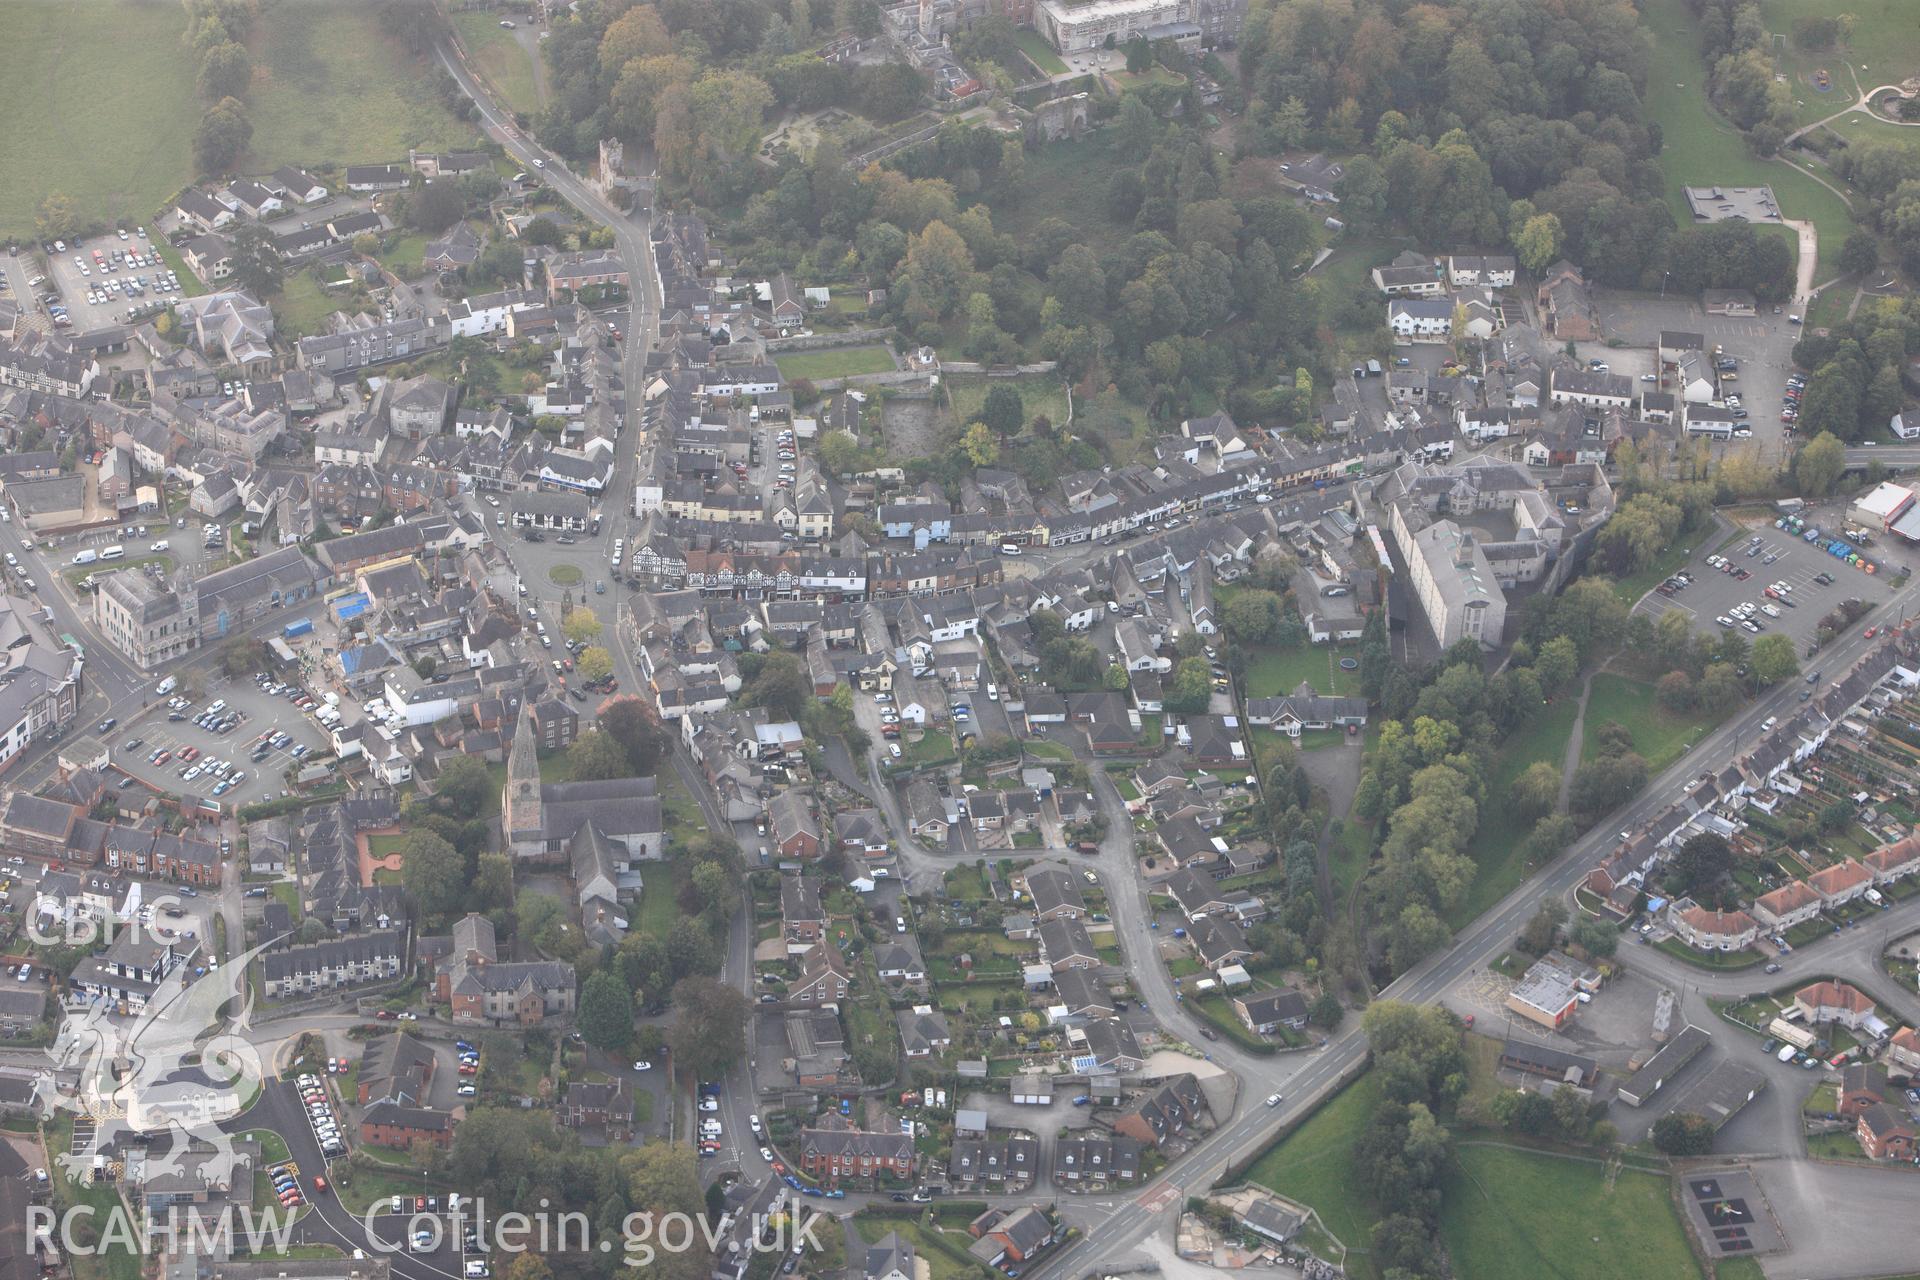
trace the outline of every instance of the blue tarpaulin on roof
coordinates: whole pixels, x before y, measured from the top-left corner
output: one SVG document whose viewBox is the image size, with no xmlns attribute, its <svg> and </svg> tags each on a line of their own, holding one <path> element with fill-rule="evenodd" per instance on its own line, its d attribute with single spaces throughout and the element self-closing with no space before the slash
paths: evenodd
<svg viewBox="0 0 1920 1280">
<path fill-rule="evenodd" d="M 331 607 L 338 617 L 344 620 L 362 612 L 370 604 L 370 598 L 364 593 L 358 593 L 335 600 Z"/>
</svg>

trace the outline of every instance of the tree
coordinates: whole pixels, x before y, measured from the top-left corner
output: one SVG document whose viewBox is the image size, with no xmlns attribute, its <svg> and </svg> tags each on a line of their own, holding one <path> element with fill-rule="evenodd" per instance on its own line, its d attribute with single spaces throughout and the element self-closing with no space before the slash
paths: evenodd
<svg viewBox="0 0 1920 1280">
<path fill-rule="evenodd" d="M 451 814 L 476 814 L 482 812 L 495 787 L 485 762 L 477 757 L 463 755 L 452 758 L 441 770 L 435 785 L 435 800 L 444 806 L 444 811 Z"/>
<path fill-rule="evenodd" d="M 1543 692 L 1550 695 L 1559 692 L 1567 686 L 1578 669 L 1579 653 L 1573 640 L 1566 636 L 1558 636 L 1543 644 L 1536 655 L 1533 668 Z"/>
<path fill-rule="evenodd" d="M 1255 645 L 1271 641 L 1284 619 L 1281 598 L 1276 592 L 1257 589 L 1249 589 L 1239 593 L 1228 603 L 1224 615 L 1225 630 L 1233 640 L 1243 645 Z"/>
<path fill-rule="evenodd" d="M 431 180 L 408 194 L 404 206 L 404 216 L 408 225 L 423 232 L 436 235 L 450 228 L 464 216 L 466 205 L 465 194 L 458 179 L 448 177 Z"/>
<path fill-rule="evenodd" d="M 1564 239 L 1559 218 L 1554 213 L 1535 214 L 1524 222 L 1514 233 L 1512 238 L 1516 256 L 1527 271 L 1539 273 L 1561 255 Z"/>
<path fill-rule="evenodd" d="M 435 916 L 450 914 L 463 906 L 466 898 L 468 874 L 467 862 L 448 841 L 431 831 L 417 829 L 407 834 L 402 845 L 402 873 L 404 886 L 425 914 Z"/>
<path fill-rule="evenodd" d="M 483 912 L 510 908 L 513 902 L 513 869 L 510 857 L 506 854 L 483 852 L 476 858 L 476 868 L 469 905 L 471 909 Z"/>
<path fill-rule="evenodd" d="M 1127 42 L 1124 49 L 1126 70 L 1131 74 L 1139 75 L 1151 69 L 1153 61 L 1152 46 L 1143 36 L 1136 36 Z"/>
<path fill-rule="evenodd" d="M 588 1045 L 610 1052 L 624 1050 L 630 1042 L 633 1032 L 633 995 L 617 971 L 605 967 L 587 978 L 579 993 L 578 1026 Z"/>
<path fill-rule="evenodd" d="M 1521 948 L 1535 955 L 1543 954 L 1552 947 L 1558 930 L 1567 918 L 1567 907 L 1557 899 L 1547 899 L 1522 930 L 1519 941 Z"/>
<path fill-rule="evenodd" d="M 1809 498 L 1821 498 L 1830 494 L 1845 469 L 1844 444 L 1830 432 L 1823 432 L 1807 441 L 1793 456 L 1793 471 L 1799 494 Z"/>
<path fill-rule="evenodd" d="M 1799 660 L 1792 640 L 1784 634 L 1770 633 L 1755 641 L 1752 648 L 1751 667 L 1754 678 L 1762 685 L 1770 686 L 1794 677 L 1799 672 Z"/>
<path fill-rule="evenodd" d="M 222 99 L 206 112 L 196 132 L 193 145 L 197 163 L 202 172 L 213 174 L 223 173 L 232 168 L 250 145 L 253 129 L 240 101 L 232 97 Z"/>
<path fill-rule="evenodd" d="M 650 4 L 637 4 L 607 25 L 598 49 L 600 67 L 610 74 L 617 74 L 634 59 L 663 56 L 673 52 L 672 40 L 657 8 Z"/>
<path fill-rule="evenodd" d="M 1000 450 L 999 441 L 985 423 L 977 422 L 970 425 L 963 434 L 961 448 L 966 457 L 977 467 L 991 466 L 998 460 Z"/>
<path fill-rule="evenodd" d="M 80 224 L 78 207 L 71 197 L 59 191 L 49 191 L 36 205 L 35 224 L 36 230 L 41 240 L 65 239 L 73 237 Z"/>
<path fill-rule="evenodd" d="M 1200 714 L 1205 712 L 1210 701 L 1212 688 L 1210 665 L 1204 657 L 1183 659 L 1175 669 L 1165 700 L 1165 710 L 1178 714 Z"/>
<path fill-rule="evenodd" d="M 620 743 L 627 755 L 630 766 L 635 776 L 653 773 L 667 745 L 666 733 L 660 722 L 647 705 L 638 698 L 623 697 L 606 702 L 597 715 L 597 728 Z"/>
<path fill-rule="evenodd" d="M 1676 853 L 1672 862 L 1672 876 L 1676 887 L 1681 893 L 1698 894 L 1713 887 L 1733 869 L 1732 848 L 1725 839 L 1711 832 L 1704 832 L 1687 840 Z"/>
<path fill-rule="evenodd" d="M 1613 955 L 1617 948 L 1619 937 L 1618 930 L 1595 918 L 1583 916 L 1572 924 L 1570 932 L 1570 942 L 1594 958 L 1603 958 Z"/>
<path fill-rule="evenodd" d="M 1121 156 L 1134 161 L 1144 160 L 1152 149 L 1159 132 L 1159 123 L 1152 111 L 1138 94 L 1127 94 L 1123 100 L 1113 127 L 1117 150 Z"/>
<path fill-rule="evenodd" d="M 581 732 L 566 750 L 572 781 L 594 781 L 633 776 L 631 766 L 627 754 L 611 736 L 598 729 Z"/>
<path fill-rule="evenodd" d="M 701 1079 L 718 1078 L 746 1052 L 745 1029 L 752 1011 L 745 994 L 732 986 L 707 977 L 689 977 L 678 982 L 672 991 L 676 1017 L 666 1037 L 678 1068 Z"/>
<path fill-rule="evenodd" d="M 1856 274 L 1873 271 L 1878 265 L 1878 244 L 1870 233 L 1856 230 L 1844 242 L 1838 256 L 1838 266 L 1843 273 Z"/>
<path fill-rule="evenodd" d="M 1024 406 L 1019 390 L 1001 383 L 992 387 L 984 399 L 979 419 L 998 436 L 1005 437 L 1016 435 L 1024 425 Z"/>
<path fill-rule="evenodd" d="M 964 239 L 945 222 L 935 220 L 910 237 L 903 268 L 895 280 L 907 292 L 904 313 L 911 323 L 922 324 L 943 321 L 952 314 L 966 293 L 974 272 L 973 256 Z"/>
<path fill-rule="evenodd" d="M 602 625 L 593 611 L 585 606 L 576 606 L 566 616 L 561 626 L 564 636 L 578 645 L 586 644 L 599 637 L 603 630 Z"/>
<path fill-rule="evenodd" d="M 253 69 L 250 55 L 245 46 L 233 41 L 227 41 L 210 48 L 203 57 L 197 83 L 198 93 L 204 99 L 211 102 L 244 96 L 250 84 Z"/>
<path fill-rule="evenodd" d="M 576 656 L 576 671 L 581 678 L 590 683 L 598 682 L 613 673 L 613 663 L 610 653 L 605 647 L 595 645 L 581 649 Z"/>
<path fill-rule="evenodd" d="M 795 657 L 788 653 L 777 653 L 766 659 L 759 672 L 742 692 L 745 705 L 760 707 L 784 719 L 799 720 L 812 700 L 812 686 Z"/>
<path fill-rule="evenodd" d="M 1445 944 L 1450 935 L 1445 923 L 1424 903 L 1414 901 L 1404 908 L 1395 922 L 1389 947 L 1389 955 L 1395 972 L 1404 972 L 1426 956 Z"/>
<path fill-rule="evenodd" d="M 1653 1126 L 1652 1135 L 1656 1150 L 1668 1156 L 1694 1156 L 1711 1152 L 1714 1133 L 1713 1125 L 1702 1116 L 1690 1113 L 1670 1112 L 1657 1120 Z"/>
<path fill-rule="evenodd" d="M 1545 761 L 1539 761 L 1531 765 L 1514 781 L 1511 791 L 1511 798 L 1517 810 L 1530 819 L 1537 818 L 1553 810 L 1558 801 L 1561 782 L 1561 766 Z"/>
</svg>

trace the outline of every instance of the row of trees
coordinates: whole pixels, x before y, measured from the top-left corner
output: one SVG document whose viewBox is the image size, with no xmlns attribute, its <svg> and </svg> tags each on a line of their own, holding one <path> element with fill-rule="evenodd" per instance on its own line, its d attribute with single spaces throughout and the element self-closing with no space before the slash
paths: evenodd
<svg viewBox="0 0 1920 1280">
<path fill-rule="evenodd" d="M 243 104 L 253 76 L 251 56 L 243 43 L 258 16 L 257 0 L 183 0 L 188 23 L 182 41 L 201 60 L 196 85 L 200 97 L 209 105 L 194 135 L 195 158 L 202 172 L 220 174 L 232 168 L 244 154 L 252 139 L 252 126 Z"/>
</svg>

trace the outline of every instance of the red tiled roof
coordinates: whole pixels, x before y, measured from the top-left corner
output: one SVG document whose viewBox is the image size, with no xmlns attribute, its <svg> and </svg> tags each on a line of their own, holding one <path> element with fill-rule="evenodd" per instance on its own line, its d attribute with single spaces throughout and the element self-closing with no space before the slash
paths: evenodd
<svg viewBox="0 0 1920 1280">
<path fill-rule="evenodd" d="M 1808 877 L 1808 884 L 1817 892 L 1824 896 L 1836 894 L 1855 887 L 1871 880 L 1871 873 L 1856 860 L 1850 858 L 1843 863 L 1828 867 Z"/>
<path fill-rule="evenodd" d="M 1744 910 L 1725 913 L 1696 906 L 1681 913 L 1681 918 L 1695 933 L 1720 936 L 1734 935 L 1757 928 L 1756 922 Z"/>
<path fill-rule="evenodd" d="M 1796 1001 L 1813 1008 L 1840 1008 L 1855 1012 L 1872 1010 L 1875 1004 L 1869 997 L 1848 984 L 1825 981 L 1809 985 L 1795 993 Z"/>
<path fill-rule="evenodd" d="M 1794 881 L 1756 899 L 1755 905 L 1775 915 L 1784 915 L 1818 900 L 1820 896 L 1804 882 Z"/>
</svg>

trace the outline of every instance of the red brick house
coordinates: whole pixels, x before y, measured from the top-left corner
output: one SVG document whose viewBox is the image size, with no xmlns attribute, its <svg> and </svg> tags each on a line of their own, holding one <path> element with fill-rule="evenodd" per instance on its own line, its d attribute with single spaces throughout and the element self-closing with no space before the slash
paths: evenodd
<svg viewBox="0 0 1920 1280">
<path fill-rule="evenodd" d="M 1856 1135 L 1864 1152 L 1872 1159 L 1910 1159 L 1915 1155 L 1916 1131 L 1912 1119 L 1905 1112 L 1882 1102 L 1861 1112 L 1857 1122 Z"/>
<path fill-rule="evenodd" d="M 454 1117 L 448 1113 L 382 1102 L 368 1108 L 361 1119 L 360 1137 L 361 1143 L 403 1150 L 410 1149 L 416 1142 L 426 1141 L 444 1149 L 451 1146 L 454 1129 Z"/>
<path fill-rule="evenodd" d="M 1849 1065 L 1843 1070 L 1837 1110 L 1840 1115 L 1855 1118 L 1871 1107 L 1888 1101 L 1891 1096 L 1886 1068 L 1878 1064 L 1857 1063 Z"/>
<path fill-rule="evenodd" d="M 801 1132 L 798 1159 L 799 1168 L 821 1182 L 836 1183 L 842 1178 L 874 1178 L 885 1176 L 906 1180 L 913 1176 L 914 1157 L 912 1139 L 901 1132 L 874 1132 L 855 1129 L 806 1129 Z"/>
</svg>

